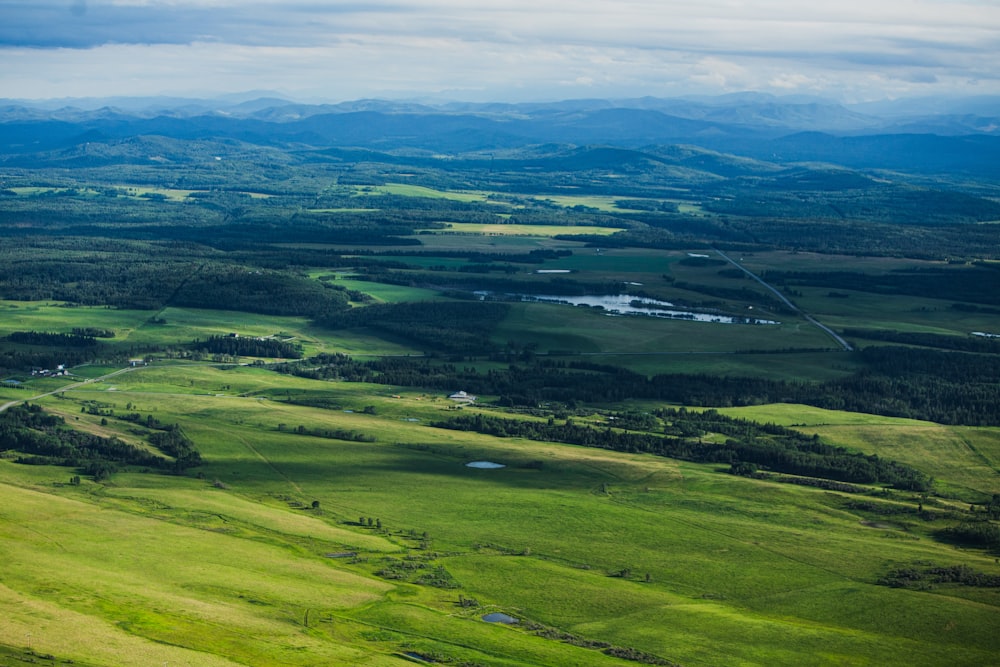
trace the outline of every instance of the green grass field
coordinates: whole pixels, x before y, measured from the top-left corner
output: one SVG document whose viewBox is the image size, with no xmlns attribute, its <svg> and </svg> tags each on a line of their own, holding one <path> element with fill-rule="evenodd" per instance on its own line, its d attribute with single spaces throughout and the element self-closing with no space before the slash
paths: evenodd
<svg viewBox="0 0 1000 667">
<path fill-rule="evenodd" d="M 71 469 L 0 462 L 0 545 L 7 557 L 0 585 L 0 641 L 9 655 L 45 654 L 86 665 L 150 664 L 211 665 L 412 664 L 406 654 L 486 665 L 630 665 L 592 649 L 538 636 L 526 626 L 534 622 L 584 639 L 642 651 L 684 665 L 985 665 L 1000 651 L 995 625 L 1000 598 L 997 590 L 944 585 L 917 592 L 875 585 L 889 569 L 933 562 L 1000 574 L 991 554 L 953 548 L 931 536 L 940 522 L 894 519 L 875 524 L 846 507 L 847 494 L 733 477 L 714 467 L 654 457 L 440 430 L 427 425 L 455 409 L 444 397 L 374 385 L 311 381 L 244 367 L 162 365 L 139 369 L 41 402 L 84 429 L 129 438 L 129 423 L 78 412 L 89 400 L 179 423 L 203 454 L 205 464 L 185 476 L 117 472 L 108 483 L 68 485 Z M 724 412 L 801 427 L 830 441 L 933 470 L 944 490 L 965 501 L 999 492 L 1000 429 L 959 428 L 779 404 Z M 374 436 L 376 442 L 350 442 L 296 434 L 298 425 L 356 430 Z M 282 401 L 286 394 L 324 396 L 334 409 L 311 408 Z M 512 627 L 483 623 L 481 614 L 502 610 L 524 621 Z M 424 571 L 445 574 L 451 589 L 414 583 Z M 464 467 L 472 459 L 505 463 L 498 471 Z M 897 493 L 890 502 L 911 507 L 920 500 L 915 494 Z M 411 564 L 403 576 L 379 574 L 393 562 Z M 357 525 L 360 517 L 377 517 L 383 529 Z M 461 607 L 458 596 L 475 599 L 479 606 Z"/>
</svg>

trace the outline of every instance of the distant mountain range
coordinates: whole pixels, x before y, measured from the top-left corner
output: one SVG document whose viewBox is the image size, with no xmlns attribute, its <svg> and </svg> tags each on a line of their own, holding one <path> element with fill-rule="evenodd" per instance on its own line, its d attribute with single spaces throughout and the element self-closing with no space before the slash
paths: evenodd
<svg viewBox="0 0 1000 667">
<path fill-rule="evenodd" d="M 964 100 L 914 100 L 849 107 L 820 99 L 785 98 L 749 93 L 712 98 L 643 98 L 624 100 L 572 100 L 548 103 L 492 104 L 453 103 L 439 104 L 363 100 L 334 104 L 301 104 L 270 96 L 213 100 L 151 98 L 30 102 L 0 99 L 0 151 L 9 165 L 12 157 L 137 137 L 159 136 L 187 140 L 236 140 L 263 146 L 298 146 L 315 148 L 356 147 L 386 152 L 411 151 L 456 154 L 511 149 L 543 144 L 645 148 L 687 144 L 750 158 L 778 162 L 825 162 L 851 167 L 992 178 L 1000 175 L 1000 97 L 983 97 Z"/>
</svg>

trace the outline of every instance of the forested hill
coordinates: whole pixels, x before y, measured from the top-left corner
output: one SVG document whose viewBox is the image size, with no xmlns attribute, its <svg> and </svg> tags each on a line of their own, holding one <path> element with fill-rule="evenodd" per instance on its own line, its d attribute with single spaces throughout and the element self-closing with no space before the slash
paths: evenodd
<svg viewBox="0 0 1000 667">
<path fill-rule="evenodd" d="M 1000 138 L 994 130 L 998 119 L 958 114 L 930 119 L 914 119 L 906 123 L 855 113 L 834 104 L 784 102 L 776 99 L 722 101 L 698 104 L 690 101 L 645 99 L 617 101 L 595 100 L 527 105 L 459 105 L 429 106 L 370 101 L 337 105 L 299 105 L 276 100 L 237 109 L 221 109 L 207 102 L 184 109 L 157 107 L 132 112 L 109 107 L 91 111 L 66 108 L 52 111 L 17 103 L 0 107 L 0 152 L 10 154 L 4 162 L 24 167 L 30 154 L 141 136 L 159 136 L 185 140 L 224 139 L 271 146 L 360 147 L 383 150 L 414 149 L 450 153 L 505 150 L 540 144 L 609 145 L 634 148 L 681 143 L 765 160 L 830 162 L 856 168 L 887 168 L 920 173 L 954 173 L 991 178 L 1000 170 Z"/>
</svg>

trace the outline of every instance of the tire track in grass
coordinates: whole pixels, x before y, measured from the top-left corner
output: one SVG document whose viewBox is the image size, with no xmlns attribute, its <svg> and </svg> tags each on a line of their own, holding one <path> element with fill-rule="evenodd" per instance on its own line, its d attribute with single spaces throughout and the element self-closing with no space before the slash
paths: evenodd
<svg viewBox="0 0 1000 667">
<path fill-rule="evenodd" d="M 248 450 L 249 450 L 269 467 L 273 471 L 292 486 L 299 494 L 304 494 L 304 492 L 300 486 L 293 480 L 281 471 L 268 459 L 255 448 L 250 442 L 239 436 L 236 437 L 241 441 Z"/>
<path fill-rule="evenodd" d="M 956 435 L 975 457 L 980 460 L 996 475 L 1000 475 L 1000 468 L 997 468 L 991 460 L 974 446 L 971 440 L 970 440 L 962 434 L 953 430 L 952 432 Z"/>
<path fill-rule="evenodd" d="M 293 480 L 281 471 L 266 457 L 247 440 L 241 436 L 225 431 L 226 435 L 233 437 L 237 440 L 258 459 L 262 462 L 279 477 L 287 482 L 293 489 L 300 494 L 304 494 L 303 489 Z M 213 429 L 212 430 L 220 431 L 223 429 Z"/>
</svg>

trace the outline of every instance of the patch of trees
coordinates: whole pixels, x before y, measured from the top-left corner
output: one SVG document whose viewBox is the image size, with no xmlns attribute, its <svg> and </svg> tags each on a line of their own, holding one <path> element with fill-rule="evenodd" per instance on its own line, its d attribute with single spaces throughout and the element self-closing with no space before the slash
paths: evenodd
<svg viewBox="0 0 1000 667">
<path fill-rule="evenodd" d="M 165 430 L 171 428 L 171 425 L 160 421 L 150 414 L 143 418 L 141 414 L 133 412 L 122 415 L 117 415 L 117 418 L 132 423 L 141 424 L 150 429 Z M 116 416 L 112 409 L 102 410 L 100 405 L 92 404 L 86 407 L 89 414 L 104 414 L 108 416 Z M 131 409 L 131 403 L 127 406 Z"/>
<path fill-rule="evenodd" d="M 1000 281 L 1000 271 L 985 262 L 969 266 L 900 270 L 877 274 L 849 271 L 810 272 L 806 271 L 764 271 L 760 277 L 771 284 L 785 286 L 808 286 L 859 291 L 880 294 L 906 295 L 941 299 L 951 301 L 959 294 L 964 301 L 995 306 L 1000 304 L 1000 290 L 996 289 Z"/>
<path fill-rule="evenodd" d="M 377 441 L 374 436 L 351 430 L 343 429 L 310 428 L 300 425 L 290 431 L 296 434 L 352 442 L 362 442 L 369 443 Z M 294 404 L 315 405 L 307 401 L 299 401 L 292 399 L 288 401 Z M 288 431 L 287 426 L 284 424 L 279 424 L 278 431 Z"/>
<path fill-rule="evenodd" d="M 78 197 L 75 192 L 63 191 L 41 196 L 6 198 L 0 212 L 0 225 L 0 236 L 110 236 L 109 229 L 115 227 L 131 238 L 150 238 L 143 234 L 145 228 L 169 220 L 180 228 L 194 227 L 221 222 L 223 216 L 199 206 L 181 206 L 174 202 L 141 201 L 120 197 Z M 14 229 L 9 223 L 29 224 L 26 229 Z"/>
<path fill-rule="evenodd" d="M 729 473 L 767 481 L 819 488 L 827 490 L 853 494 L 868 493 L 870 489 L 852 484 L 825 479 L 799 476 L 778 475 L 770 473 L 759 472 L 755 464 L 744 462 L 732 463 Z"/>
<path fill-rule="evenodd" d="M 992 521 L 979 519 L 966 521 L 938 532 L 939 537 L 947 541 L 970 546 L 993 549 L 1000 549 L 1000 525 Z"/>
<path fill-rule="evenodd" d="M 986 504 L 985 502 L 984 511 L 985 515 L 990 519 L 995 520 L 1000 520 L 1000 494 L 993 494 L 990 500 Z"/>
<path fill-rule="evenodd" d="M 75 334 L 29 331 L 16 331 L 9 334 L 5 339 L 11 342 L 32 345 L 71 348 L 95 348 L 98 344 L 96 339 L 89 336 Z"/>
<path fill-rule="evenodd" d="M 601 429 L 568 421 L 563 424 L 486 416 L 481 414 L 464 415 L 433 423 L 434 427 L 482 433 L 498 437 L 520 437 L 534 440 L 557 442 L 634 453 L 648 453 L 698 462 L 727 463 L 746 462 L 777 472 L 862 484 L 885 484 L 903 489 L 925 491 L 930 489 L 932 481 L 928 476 L 904 464 L 858 453 L 824 443 L 818 438 L 780 427 L 758 425 L 746 420 L 732 419 L 711 411 L 707 418 L 688 412 L 671 412 L 673 422 L 691 417 L 697 429 L 712 423 L 712 432 L 741 433 L 739 439 L 729 438 L 724 443 L 708 442 L 699 439 L 662 436 L 649 433 L 623 432 L 607 427 Z"/>
<path fill-rule="evenodd" d="M 666 667 L 678 667 L 677 664 L 650 653 L 644 652 L 634 648 L 628 647 L 617 647 L 613 646 L 602 650 L 604 654 L 624 660 L 635 662 L 642 664 L 654 665 Z"/>
<path fill-rule="evenodd" d="M 362 327 L 375 329 L 405 339 L 414 341 L 433 350 L 451 353 L 475 353 L 494 350 L 497 345 L 490 340 L 490 334 L 508 312 L 508 305 L 499 303 L 470 301 L 464 302 L 417 302 L 386 304 L 375 304 L 334 313 L 317 321 L 320 325 L 335 329 L 357 328 Z"/>
<path fill-rule="evenodd" d="M 215 354 L 235 356 L 271 357 L 275 358 L 296 359 L 302 358 L 302 349 L 300 345 L 273 338 L 264 338 L 229 335 L 227 336 L 213 336 L 205 341 L 196 340 L 192 343 L 193 349 L 206 351 Z"/>
<path fill-rule="evenodd" d="M 14 451 L 22 454 L 16 461 L 22 463 L 69 466 L 81 469 L 98 478 L 104 478 L 120 465 L 167 469 L 173 464 L 165 459 L 116 438 L 106 438 L 69 429 L 62 418 L 45 413 L 39 405 L 18 405 L 10 408 L 0 415 L 0 451 Z"/>
<path fill-rule="evenodd" d="M 633 648 L 615 646 L 607 642 L 589 639 L 555 628 L 532 622 L 525 625 L 526 629 L 536 636 L 584 648 L 602 651 L 604 654 L 643 664 L 658 665 L 668 667 L 681 667 L 677 664 L 652 654 L 646 653 Z M 467 599 L 460 596 L 460 604 Z M 477 601 L 474 606 L 479 606 Z"/>
<path fill-rule="evenodd" d="M 164 430 L 159 431 L 149 436 L 149 442 L 166 454 L 174 458 L 173 469 L 178 472 L 201 464 L 201 456 L 190 439 L 186 437 L 178 426 L 174 424 Z"/>
<path fill-rule="evenodd" d="M 954 566 L 930 566 L 921 568 L 913 567 L 893 569 L 877 581 L 877 584 L 898 588 L 928 589 L 933 584 L 954 584 L 982 588 L 1000 588 L 1000 576 L 987 574 L 976 570 L 966 565 L 956 565 Z"/>
<path fill-rule="evenodd" d="M 291 315 L 321 317 L 348 308 L 347 297 L 343 292 L 327 289 L 319 282 L 285 272 L 255 269 L 249 267 L 210 265 L 204 267 L 181 285 L 169 300 L 171 305 L 198 308 L 220 309 L 274 315 Z"/>
<path fill-rule="evenodd" d="M 446 589 L 455 589 L 461 586 L 443 566 L 430 562 L 430 558 L 411 555 L 403 558 L 387 557 L 383 559 L 382 567 L 375 571 L 375 575 L 386 579 L 407 581 L 412 583 Z"/>
<path fill-rule="evenodd" d="M 22 455 L 15 459 L 18 463 L 66 466 L 78 468 L 99 480 L 107 477 L 121 466 L 128 466 L 178 472 L 201 464 L 200 454 L 176 424 L 163 424 L 149 415 L 144 422 L 138 414 L 121 416 L 124 420 L 142 424 L 157 431 L 148 437 L 149 443 L 174 460 L 157 455 L 146 449 L 127 443 L 116 437 L 107 438 L 70 429 L 61 417 L 46 413 L 39 405 L 25 404 L 10 408 L 0 415 L 0 451 L 16 451 Z M 90 413 L 97 413 L 92 406 Z"/>
<path fill-rule="evenodd" d="M 949 335 L 920 332 L 902 332 L 894 330 L 890 330 L 855 328 L 846 328 L 841 331 L 842 335 L 848 338 L 855 338 L 950 350 L 988 354 L 1000 354 L 1000 339 L 981 337 Z"/>
<path fill-rule="evenodd" d="M 626 209 L 640 211 L 676 213 L 678 210 L 678 205 L 674 202 L 643 199 L 620 199 L 614 201 L 614 207 L 621 209 Z"/>
</svg>

